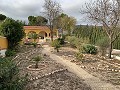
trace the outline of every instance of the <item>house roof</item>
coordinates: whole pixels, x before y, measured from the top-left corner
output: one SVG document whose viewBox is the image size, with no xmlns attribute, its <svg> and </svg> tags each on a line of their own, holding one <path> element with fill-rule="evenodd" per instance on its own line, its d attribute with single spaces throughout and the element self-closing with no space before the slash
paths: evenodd
<svg viewBox="0 0 120 90">
<path fill-rule="evenodd" d="M 44 30 L 49 29 L 47 26 L 25 26 L 22 28 L 27 29 L 40 29 Z"/>
</svg>

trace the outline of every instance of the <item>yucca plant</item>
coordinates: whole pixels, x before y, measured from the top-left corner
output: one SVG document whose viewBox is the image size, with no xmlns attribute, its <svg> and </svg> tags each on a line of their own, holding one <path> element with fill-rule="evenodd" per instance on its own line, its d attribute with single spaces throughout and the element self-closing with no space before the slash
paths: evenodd
<svg viewBox="0 0 120 90">
<path fill-rule="evenodd" d="M 35 61 L 35 68 L 38 68 L 38 65 L 39 61 L 42 61 L 42 57 L 41 56 L 37 56 L 33 58 L 33 61 Z"/>
</svg>

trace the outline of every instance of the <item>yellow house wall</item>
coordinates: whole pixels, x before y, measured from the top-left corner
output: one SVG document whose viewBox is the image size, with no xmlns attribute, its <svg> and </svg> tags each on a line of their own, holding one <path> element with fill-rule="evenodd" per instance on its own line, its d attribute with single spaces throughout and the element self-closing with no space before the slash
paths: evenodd
<svg viewBox="0 0 120 90">
<path fill-rule="evenodd" d="M 48 29 L 40 30 L 42 29 L 32 29 L 34 30 L 30 29 L 25 29 L 25 33 L 26 35 L 30 32 L 36 32 L 36 34 L 38 34 L 43 31 L 47 33 L 47 36 L 49 36 L 50 30 Z M 54 31 L 58 37 L 58 33 L 57 30 L 54 30 Z"/>
<path fill-rule="evenodd" d="M 8 42 L 6 38 L 1 36 L 0 37 L 0 50 L 5 49 L 7 49 L 8 45 Z"/>
<path fill-rule="evenodd" d="M 33 29 L 35 30 L 27 29 L 25 31 L 26 35 L 30 32 L 32 31 L 37 33 L 35 34 L 38 34 L 43 31 L 47 33 L 48 35 L 50 32 L 50 30 L 45 30 L 35 29 L 37 30 Z"/>
</svg>

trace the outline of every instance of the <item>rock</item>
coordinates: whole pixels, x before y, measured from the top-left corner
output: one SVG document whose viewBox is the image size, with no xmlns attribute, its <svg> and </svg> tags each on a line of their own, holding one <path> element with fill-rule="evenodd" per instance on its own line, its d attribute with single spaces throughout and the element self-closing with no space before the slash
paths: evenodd
<svg viewBox="0 0 120 90">
<path fill-rule="evenodd" d="M 45 56 L 47 56 L 47 54 L 42 54 Z"/>
<path fill-rule="evenodd" d="M 81 66 L 81 68 L 85 68 L 85 66 Z"/>
<path fill-rule="evenodd" d="M 96 69 L 93 67 L 91 67 L 91 69 Z"/>
<path fill-rule="evenodd" d="M 36 77 L 36 81 L 37 80 L 40 78 Z"/>
<path fill-rule="evenodd" d="M 120 73 L 120 70 L 119 71 Z"/>
<path fill-rule="evenodd" d="M 111 71 L 114 71 L 114 69 L 111 69 Z"/>
</svg>

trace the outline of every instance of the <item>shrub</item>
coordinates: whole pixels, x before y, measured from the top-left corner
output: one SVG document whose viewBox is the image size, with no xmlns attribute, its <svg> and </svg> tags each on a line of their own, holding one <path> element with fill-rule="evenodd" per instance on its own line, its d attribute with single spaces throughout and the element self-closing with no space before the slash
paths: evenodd
<svg viewBox="0 0 120 90">
<path fill-rule="evenodd" d="M 70 46 L 75 48 L 76 46 L 77 41 L 78 43 L 78 38 L 77 38 L 74 36 L 67 36 L 66 39 L 70 44 Z"/>
<path fill-rule="evenodd" d="M 14 50 L 8 49 L 7 50 L 5 53 L 6 57 L 14 56 L 16 53 Z"/>
<path fill-rule="evenodd" d="M 78 60 L 82 60 L 83 58 L 83 54 L 80 52 L 76 53 L 75 55 Z"/>
<path fill-rule="evenodd" d="M 14 47 L 16 47 L 22 39 L 24 37 L 25 33 L 24 34 L 23 24 L 21 22 L 13 20 L 14 19 L 8 18 L 2 23 L 1 27 L 2 31 L 2 32 L 5 37 L 7 37 L 8 43 L 8 49 L 14 49 Z"/>
<path fill-rule="evenodd" d="M 106 54 L 106 50 L 109 46 L 109 39 L 105 37 L 101 39 L 100 38 L 97 42 L 97 46 L 98 45 L 102 56 L 104 56 Z"/>
<path fill-rule="evenodd" d="M 32 45 L 36 48 L 37 47 L 37 43 L 32 43 Z"/>
<path fill-rule="evenodd" d="M 55 47 L 53 48 L 56 49 L 58 53 L 59 52 L 60 44 L 60 43 L 57 39 L 55 40 L 51 43 L 51 46 Z"/>
<path fill-rule="evenodd" d="M 35 63 L 35 68 L 38 68 L 38 64 L 40 60 L 41 62 L 42 58 L 41 56 L 37 56 L 32 59 L 34 60 L 36 64 Z"/>
<path fill-rule="evenodd" d="M 25 77 L 19 77 L 19 71 L 17 67 L 13 62 L 12 60 L 5 58 L 0 58 L 0 90 L 23 90 L 24 87 L 27 81 L 27 78 Z"/>
<path fill-rule="evenodd" d="M 83 44 L 83 53 L 92 54 L 97 54 L 97 48 L 94 46 L 89 44 L 85 44 L 84 46 Z"/>
<path fill-rule="evenodd" d="M 60 42 L 60 45 L 63 45 L 64 43 L 64 38 L 60 38 L 56 39 Z"/>
</svg>

